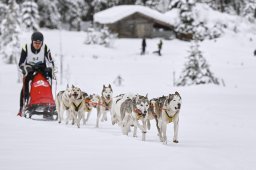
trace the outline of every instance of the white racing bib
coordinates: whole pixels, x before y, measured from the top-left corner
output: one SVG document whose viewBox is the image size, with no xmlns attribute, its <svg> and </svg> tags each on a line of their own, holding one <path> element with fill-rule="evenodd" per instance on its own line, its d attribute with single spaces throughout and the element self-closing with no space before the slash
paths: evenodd
<svg viewBox="0 0 256 170">
<path fill-rule="evenodd" d="M 44 59 L 45 45 L 43 44 L 41 48 L 39 53 L 35 54 L 33 53 L 31 49 L 31 45 L 27 45 L 27 57 L 26 61 L 27 59 L 26 63 L 31 64 L 33 65 L 37 63 L 42 63 L 40 62 L 44 63 Z"/>
</svg>

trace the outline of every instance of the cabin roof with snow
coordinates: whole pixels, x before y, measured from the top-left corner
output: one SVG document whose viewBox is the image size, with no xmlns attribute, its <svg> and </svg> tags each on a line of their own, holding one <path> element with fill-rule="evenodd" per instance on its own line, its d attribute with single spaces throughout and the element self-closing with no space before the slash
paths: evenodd
<svg viewBox="0 0 256 170">
<path fill-rule="evenodd" d="M 106 24 L 112 24 L 117 22 L 121 20 L 134 14 L 138 13 L 144 16 L 154 20 L 156 22 L 160 24 L 162 24 L 166 26 L 172 26 L 172 21 L 170 21 L 170 19 L 161 13 L 157 11 L 144 6 L 136 5 L 119 5 L 121 6 L 116 6 L 97 13 L 94 16 L 94 21 L 95 23 Z"/>
</svg>

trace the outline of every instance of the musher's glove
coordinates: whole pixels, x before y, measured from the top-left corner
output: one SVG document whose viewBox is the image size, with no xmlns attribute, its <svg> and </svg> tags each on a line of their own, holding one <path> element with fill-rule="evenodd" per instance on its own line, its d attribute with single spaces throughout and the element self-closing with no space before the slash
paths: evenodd
<svg viewBox="0 0 256 170">
<path fill-rule="evenodd" d="M 24 76 L 26 73 L 24 66 L 20 66 L 21 71 Z"/>
<path fill-rule="evenodd" d="M 33 70 L 32 66 L 28 65 L 24 65 L 20 67 L 21 70 L 23 75 L 26 76 L 27 76 L 27 74 L 33 71 Z"/>
<path fill-rule="evenodd" d="M 45 67 L 45 72 L 48 72 L 49 74 L 52 73 L 52 68 L 48 67 L 46 69 Z"/>
</svg>

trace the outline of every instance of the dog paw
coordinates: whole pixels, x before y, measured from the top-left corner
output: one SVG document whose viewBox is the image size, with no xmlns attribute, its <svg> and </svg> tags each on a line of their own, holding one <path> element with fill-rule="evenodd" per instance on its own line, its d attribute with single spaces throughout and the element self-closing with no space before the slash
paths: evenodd
<svg viewBox="0 0 256 170">
<path fill-rule="evenodd" d="M 179 143 L 179 141 L 177 140 L 173 140 L 174 143 Z"/>
</svg>

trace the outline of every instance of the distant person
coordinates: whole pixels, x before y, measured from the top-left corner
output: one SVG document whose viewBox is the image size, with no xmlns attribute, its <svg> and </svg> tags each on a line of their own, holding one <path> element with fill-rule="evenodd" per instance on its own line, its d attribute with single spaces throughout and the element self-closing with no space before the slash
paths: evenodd
<svg viewBox="0 0 256 170">
<path fill-rule="evenodd" d="M 122 75 L 118 75 L 116 79 L 114 80 L 114 84 L 117 86 L 122 86 L 124 79 L 120 76 Z"/>
<path fill-rule="evenodd" d="M 144 37 L 142 40 L 142 48 L 141 55 L 144 55 L 146 50 L 146 39 Z"/>
<path fill-rule="evenodd" d="M 158 45 L 158 53 L 160 57 L 161 55 L 162 45 L 163 43 L 161 39 Z"/>
<path fill-rule="evenodd" d="M 160 57 L 161 55 L 162 45 L 163 43 L 161 39 L 157 45 L 158 46 L 158 50 L 153 52 L 153 53 L 157 53 Z"/>
<path fill-rule="evenodd" d="M 254 51 L 254 56 L 256 56 L 256 48 Z"/>
</svg>

